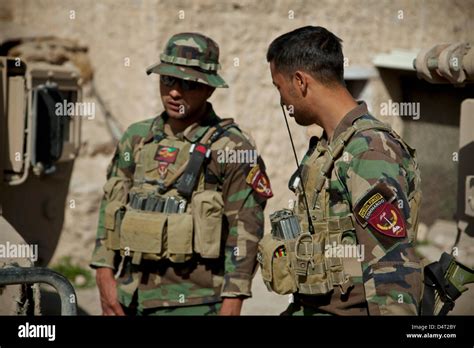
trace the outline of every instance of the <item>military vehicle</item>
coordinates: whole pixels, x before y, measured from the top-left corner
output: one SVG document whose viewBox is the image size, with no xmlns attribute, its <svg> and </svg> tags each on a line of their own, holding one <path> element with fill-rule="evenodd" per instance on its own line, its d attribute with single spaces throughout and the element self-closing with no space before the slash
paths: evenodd
<svg viewBox="0 0 474 348">
<path fill-rule="evenodd" d="M 68 110 L 81 101 L 80 75 L 77 69 L 40 62 L 29 63 L 17 57 L 1 57 L 0 58 L 0 253 L 0 314 L 39 314 L 39 292 L 38 283 L 47 283 L 55 287 L 61 298 L 62 314 L 76 314 L 76 302 L 74 288 L 63 276 L 46 268 L 38 267 L 47 265 L 55 250 L 63 225 L 67 194 L 74 162 L 80 147 L 81 122 L 80 117 L 74 117 Z"/>
</svg>

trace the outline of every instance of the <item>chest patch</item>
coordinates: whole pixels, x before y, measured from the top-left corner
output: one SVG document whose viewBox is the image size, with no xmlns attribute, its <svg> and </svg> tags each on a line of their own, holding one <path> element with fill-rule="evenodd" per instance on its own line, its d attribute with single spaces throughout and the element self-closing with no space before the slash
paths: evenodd
<svg viewBox="0 0 474 348">
<path fill-rule="evenodd" d="M 157 150 L 157 151 L 155 155 L 155 160 L 159 161 L 160 162 L 165 162 L 169 164 L 171 164 L 175 162 L 177 158 L 179 151 L 179 149 L 175 147 L 165 146 L 160 145 Z"/>
</svg>

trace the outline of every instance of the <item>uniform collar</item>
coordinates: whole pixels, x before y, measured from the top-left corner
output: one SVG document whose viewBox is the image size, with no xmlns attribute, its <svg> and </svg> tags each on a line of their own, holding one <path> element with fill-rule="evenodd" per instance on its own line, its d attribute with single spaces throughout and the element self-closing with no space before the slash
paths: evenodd
<svg viewBox="0 0 474 348">
<path fill-rule="evenodd" d="M 335 139 L 342 133 L 350 127 L 351 127 L 356 120 L 361 117 L 369 114 L 368 108 L 366 103 L 362 101 L 357 101 L 358 105 L 346 114 L 337 126 L 334 132 L 332 139 Z"/>
<path fill-rule="evenodd" d="M 176 134 L 176 138 L 180 140 L 184 140 L 185 139 L 193 143 L 198 141 L 207 131 L 210 127 L 218 123 L 220 119 L 216 114 L 213 108 L 211 103 L 207 102 L 207 115 L 199 122 L 194 123 L 187 127 L 183 132 Z M 144 142 L 147 143 L 154 139 L 168 137 L 164 131 L 164 127 L 166 120 L 168 116 L 165 111 L 158 115 L 155 119 L 151 127 L 149 132 L 145 138 Z"/>
</svg>

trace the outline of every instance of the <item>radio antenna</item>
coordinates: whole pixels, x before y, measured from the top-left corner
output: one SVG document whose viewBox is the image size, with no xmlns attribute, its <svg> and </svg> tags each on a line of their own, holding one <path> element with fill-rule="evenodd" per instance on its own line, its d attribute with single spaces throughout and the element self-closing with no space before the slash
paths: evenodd
<svg viewBox="0 0 474 348">
<path fill-rule="evenodd" d="M 310 215 L 308 202 L 304 184 L 303 181 L 301 170 L 295 148 L 293 140 L 289 126 L 287 118 L 285 111 L 284 103 L 280 103 L 285 121 L 289 136 L 293 152 L 296 163 L 298 175 L 300 179 L 300 183 L 302 188 L 303 197 L 307 215 L 309 232 L 310 234 L 314 234 L 314 228 L 311 219 Z"/>
</svg>

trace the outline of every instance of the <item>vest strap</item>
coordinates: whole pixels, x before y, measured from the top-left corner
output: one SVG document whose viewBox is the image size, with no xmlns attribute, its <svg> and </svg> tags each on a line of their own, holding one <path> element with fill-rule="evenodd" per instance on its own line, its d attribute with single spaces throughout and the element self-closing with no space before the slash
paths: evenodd
<svg viewBox="0 0 474 348">
<path fill-rule="evenodd" d="M 313 293 L 317 293 L 324 294 L 329 292 L 333 287 L 332 283 L 331 285 L 326 279 L 325 281 L 311 284 L 305 283 L 300 283 L 299 286 L 300 292 L 306 294 Z"/>
<path fill-rule="evenodd" d="M 230 127 L 234 125 L 233 119 L 225 119 L 209 129 L 198 143 L 193 144 L 191 148 L 191 155 L 189 159 L 182 167 L 184 167 L 181 174 L 173 176 L 173 184 L 182 174 L 182 177 L 177 186 L 178 192 L 184 197 L 188 199 L 190 198 L 195 188 L 205 161 L 210 157 L 210 145 L 214 142 Z M 168 182 L 166 188 L 170 186 Z"/>
<path fill-rule="evenodd" d="M 316 204 L 316 201 L 326 181 L 335 161 L 341 156 L 346 145 L 354 135 L 365 130 L 374 129 L 386 131 L 395 134 L 396 139 L 401 139 L 393 131 L 391 127 L 378 121 L 366 120 L 356 120 L 354 124 L 338 136 L 327 149 L 327 159 L 321 170 L 321 175 L 316 184 L 315 193 L 313 197 L 313 210 Z"/>
<path fill-rule="evenodd" d="M 193 144 L 190 151 L 191 155 L 183 174 L 182 178 L 179 182 L 177 186 L 178 193 L 180 193 L 184 197 L 188 199 L 190 198 L 193 192 L 202 167 L 204 162 L 210 155 L 210 147 L 199 143 L 197 145 Z"/>
</svg>

